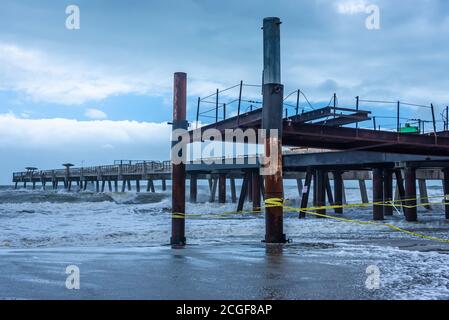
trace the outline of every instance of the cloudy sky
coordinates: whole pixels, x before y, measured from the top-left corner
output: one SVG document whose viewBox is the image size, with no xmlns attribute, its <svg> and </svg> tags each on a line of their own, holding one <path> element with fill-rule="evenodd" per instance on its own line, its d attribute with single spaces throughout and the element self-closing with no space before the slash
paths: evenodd
<svg viewBox="0 0 449 320">
<path fill-rule="evenodd" d="M 194 119 L 196 97 L 207 95 L 217 88 L 224 88 L 243 80 L 247 83 L 260 83 L 262 69 L 262 19 L 267 16 L 279 16 L 282 20 L 282 74 L 287 92 L 300 88 L 314 104 L 328 102 L 334 91 L 338 94 L 340 104 L 352 106 L 357 95 L 367 99 L 398 100 L 427 105 L 433 102 L 439 110 L 449 103 L 449 2 L 445 0 L 270 0 L 146 0 L 79 0 L 75 2 L 62 0 L 1 0 L 0 8 L 0 184 L 9 183 L 12 172 L 31 165 L 43 168 L 59 167 L 64 162 L 87 165 L 109 163 L 116 159 L 167 159 L 169 155 L 169 128 L 165 123 L 171 119 L 172 74 L 177 71 L 188 72 L 189 118 Z M 66 25 L 66 7 L 73 4 L 80 6 L 80 30 L 67 30 Z M 380 8 L 380 30 L 368 30 L 364 24 L 369 15 L 366 10 L 371 4 Z M 428 109 L 410 108 L 404 109 L 404 116 L 429 119 Z M 376 115 L 394 115 L 393 108 L 376 106 Z"/>
</svg>

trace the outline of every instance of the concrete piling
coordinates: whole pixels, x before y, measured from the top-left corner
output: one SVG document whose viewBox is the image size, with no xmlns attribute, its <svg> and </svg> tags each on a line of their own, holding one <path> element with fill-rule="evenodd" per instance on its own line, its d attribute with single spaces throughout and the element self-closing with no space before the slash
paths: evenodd
<svg viewBox="0 0 449 320">
<path fill-rule="evenodd" d="M 242 183 L 241 190 L 238 202 L 237 211 L 238 212 L 243 212 L 244 202 L 247 195 L 248 188 L 249 172 L 245 173 Z"/>
<path fill-rule="evenodd" d="M 308 169 L 306 175 L 305 181 L 303 189 L 300 208 L 305 210 L 308 206 L 310 192 L 312 181 L 313 175 L 314 177 L 313 171 L 312 169 Z M 301 211 L 299 215 L 299 218 L 304 218 L 306 217 L 306 213 L 302 211 Z"/>
<path fill-rule="evenodd" d="M 444 177 L 443 184 L 445 199 L 444 197 L 445 209 L 445 215 L 446 219 L 449 219 L 449 168 L 444 168 L 443 171 Z"/>
<path fill-rule="evenodd" d="M 230 178 L 230 183 L 231 193 L 232 203 L 236 203 L 237 202 L 236 189 L 235 182 L 235 178 L 233 177 Z"/>
<path fill-rule="evenodd" d="M 384 208 L 383 203 L 384 201 L 383 196 L 384 198 L 383 185 L 383 169 L 381 168 L 374 168 L 373 171 L 373 203 L 374 201 L 373 208 L 373 220 L 377 221 L 381 221 L 384 220 Z"/>
<path fill-rule="evenodd" d="M 432 210 L 432 206 L 429 203 L 431 202 L 428 196 L 427 185 L 426 180 L 424 179 L 420 179 L 418 180 L 418 184 L 420 199 L 420 204 L 425 204 L 424 207 L 426 210 L 430 211 Z"/>
<path fill-rule="evenodd" d="M 383 175 L 384 182 L 384 200 L 385 204 L 384 209 L 384 215 L 387 216 L 392 216 L 393 214 L 393 209 L 392 205 L 393 197 L 393 173 L 392 169 L 388 168 L 384 168 L 384 177 Z"/>
<path fill-rule="evenodd" d="M 193 175 L 190 175 L 190 202 L 192 203 L 196 203 L 197 201 L 197 177 L 195 174 L 191 174 Z M 164 179 L 163 181 L 165 181 Z"/>
<path fill-rule="evenodd" d="M 416 181 L 416 168 L 409 166 L 407 166 L 404 171 L 405 171 L 405 198 L 406 198 L 404 210 L 406 220 L 410 222 L 414 222 L 418 220 L 417 213 L 417 195 L 416 188 L 417 190 Z"/>
<path fill-rule="evenodd" d="M 367 189 L 365 180 L 358 180 L 362 203 L 364 204 L 368 204 L 369 203 L 369 199 Z"/>
<path fill-rule="evenodd" d="M 343 183 L 342 172 L 340 171 L 333 171 L 334 183 L 335 204 L 337 207 L 334 212 L 338 214 L 343 214 L 343 208 L 338 206 L 343 206 Z"/>
<path fill-rule="evenodd" d="M 226 174 L 220 174 L 219 177 L 219 197 L 219 203 L 222 204 L 226 203 Z"/>
<path fill-rule="evenodd" d="M 260 181 L 260 176 L 258 171 L 254 171 L 252 174 L 252 191 L 253 207 L 253 211 L 259 211 L 261 207 L 261 200 Z"/>
</svg>

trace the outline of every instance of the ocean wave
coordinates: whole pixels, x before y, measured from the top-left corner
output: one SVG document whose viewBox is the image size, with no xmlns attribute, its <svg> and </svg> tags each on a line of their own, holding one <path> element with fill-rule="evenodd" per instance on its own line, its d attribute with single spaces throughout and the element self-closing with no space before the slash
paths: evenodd
<svg viewBox="0 0 449 320">
<path fill-rule="evenodd" d="M 81 203 L 114 202 L 118 204 L 142 204 L 159 202 L 167 196 L 166 194 L 146 193 L 97 193 L 89 191 L 81 192 L 67 192 L 60 190 L 56 191 L 32 190 L 12 190 L 9 189 L 0 191 L 0 204 L 40 203 Z"/>
</svg>

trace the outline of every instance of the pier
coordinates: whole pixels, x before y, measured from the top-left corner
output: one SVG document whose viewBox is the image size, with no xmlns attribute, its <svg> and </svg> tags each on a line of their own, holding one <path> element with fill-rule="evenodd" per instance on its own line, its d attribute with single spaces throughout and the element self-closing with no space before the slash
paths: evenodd
<svg viewBox="0 0 449 320">
<path fill-rule="evenodd" d="M 398 101 L 367 100 L 357 96 L 352 106 L 340 106 L 335 93 L 327 106 L 318 107 L 311 105 L 304 92 L 298 89 L 286 96 L 281 78 L 280 49 L 280 19 L 266 18 L 263 25 L 264 45 L 264 72 L 262 85 L 246 84 L 242 81 L 233 87 L 221 90 L 198 100 L 195 119 L 187 118 L 188 75 L 181 72 L 174 74 L 172 157 L 171 161 L 119 161 L 112 165 L 76 168 L 70 163 L 64 164 L 64 169 L 47 170 L 41 171 L 34 167 L 28 167 L 25 172 L 13 173 L 14 186 L 31 184 L 34 190 L 39 183 L 44 190 L 49 185 L 56 190 L 61 183 L 67 191 L 76 192 L 86 190 L 88 183 L 94 184 L 96 192 L 127 192 L 134 186 L 136 192 L 143 192 L 142 186 L 146 185 L 146 192 L 155 192 L 154 181 L 161 181 L 162 191 L 166 191 L 166 181 L 172 180 L 172 246 L 182 246 L 186 244 L 185 227 L 186 201 L 197 202 L 198 181 L 207 180 L 210 192 L 210 202 L 225 203 L 230 201 L 236 204 L 236 212 L 242 212 L 245 202 L 251 202 L 254 211 L 265 210 L 266 234 L 264 241 L 271 244 L 285 243 L 287 238 L 283 231 L 284 180 L 294 180 L 298 187 L 298 198 L 304 211 L 299 211 L 299 218 L 305 218 L 310 201 L 320 215 L 327 215 L 326 205 L 332 205 L 336 215 L 344 215 L 345 193 L 345 181 L 351 180 L 358 181 L 360 189 L 360 203 L 370 204 L 366 186 L 366 180 L 372 181 L 373 189 L 372 200 L 373 220 L 381 221 L 399 211 L 409 223 L 418 221 L 418 201 L 426 203 L 428 196 L 426 180 L 442 180 L 442 194 L 449 195 L 449 121 L 447 116 L 442 126 L 437 120 L 433 103 L 427 106 Z M 265 136 L 256 136 L 255 145 L 263 146 L 263 155 L 227 158 L 223 156 L 215 159 L 187 159 L 186 149 L 192 144 L 215 140 L 209 133 L 212 129 L 224 142 L 230 131 L 258 131 L 262 129 L 268 130 Z M 373 104 L 389 104 L 395 107 L 394 128 L 387 128 L 368 106 Z M 418 125 L 411 125 L 408 118 L 403 118 L 403 106 L 411 106 L 425 109 L 431 120 L 413 119 Z M 325 148 L 326 152 L 282 152 L 286 148 Z M 262 92 L 262 101 L 244 97 L 247 88 Z M 265 160 L 274 156 L 276 164 L 269 173 L 262 173 L 266 167 Z M 445 218 L 449 220 L 449 204 L 445 204 Z M 296 97 L 296 105 L 288 102 L 290 97 Z M 207 118 L 209 122 L 199 126 L 200 120 Z M 227 187 L 231 188 L 231 199 L 227 198 Z M 187 182 L 190 189 L 188 200 L 186 196 Z M 372 123 L 371 129 L 363 126 L 366 122 Z M 424 204 L 427 211 L 432 209 L 431 204 Z M 180 129 L 187 132 L 181 135 L 176 134 Z M 237 91 L 236 97 L 232 97 L 231 90 Z M 304 101 L 305 107 L 300 105 L 300 98 Z"/>
</svg>

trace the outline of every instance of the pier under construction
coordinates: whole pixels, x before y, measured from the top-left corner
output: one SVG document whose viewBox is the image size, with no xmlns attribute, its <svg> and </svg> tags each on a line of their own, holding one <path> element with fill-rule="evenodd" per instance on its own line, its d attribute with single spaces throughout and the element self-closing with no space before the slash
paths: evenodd
<svg viewBox="0 0 449 320">
<path fill-rule="evenodd" d="M 424 106 L 398 101 L 377 101 L 356 97 L 353 106 L 340 106 L 335 93 L 328 106 L 314 107 L 300 89 L 286 95 L 281 79 L 280 46 L 280 18 L 266 18 L 263 23 L 264 55 L 263 80 L 261 85 L 249 85 L 242 82 L 232 87 L 198 99 L 195 119 L 187 119 L 187 74 L 181 72 L 174 75 L 173 131 L 186 130 L 186 134 L 172 138 L 172 159 L 168 161 L 120 161 L 112 165 L 78 168 L 69 163 L 64 164 L 65 169 L 43 170 L 32 167 L 12 175 L 15 186 L 31 184 L 34 189 L 38 183 L 45 189 L 49 184 L 54 190 L 61 184 L 69 191 L 83 191 L 90 182 L 97 192 L 124 192 L 133 188 L 139 193 L 145 184 L 146 191 L 155 192 L 155 181 L 161 181 L 162 190 L 166 190 L 166 181 L 171 180 L 172 196 L 172 231 L 171 244 L 176 247 L 185 245 L 186 181 L 189 180 L 190 202 L 197 202 L 198 180 L 206 179 L 210 187 L 210 201 L 222 203 L 229 201 L 236 202 L 236 212 L 242 212 L 245 201 L 251 201 L 255 210 L 265 210 L 266 234 L 264 241 L 271 244 L 285 243 L 287 238 L 283 230 L 284 201 L 283 180 L 290 179 L 296 180 L 301 206 L 297 216 L 304 218 L 310 202 L 320 215 L 327 215 L 326 206 L 330 204 L 337 215 L 344 214 L 345 196 L 344 183 L 347 179 L 359 181 L 361 202 L 373 206 L 373 220 L 380 221 L 394 214 L 397 207 L 408 222 L 418 221 L 418 206 L 420 201 L 430 210 L 425 180 L 441 180 L 444 195 L 449 195 L 449 141 L 448 108 L 442 127 L 437 120 L 434 104 Z M 228 130 L 261 130 L 268 130 L 268 134 L 257 138 L 256 144 L 264 146 L 264 155 L 216 159 L 212 164 L 206 159 L 188 160 L 185 151 L 189 144 L 206 142 L 205 133 L 212 129 L 220 134 L 224 142 Z M 388 104 L 396 109 L 395 127 L 388 129 L 382 126 L 381 117 L 373 116 L 369 104 Z M 404 105 L 428 110 L 430 120 L 415 119 L 413 126 L 401 116 Z M 261 159 L 273 157 L 273 149 L 281 150 L 276 156 L 280 159 L 269 174 L 262 174 L 265 164 Z M 243 90 L 249 87 L 262 91 L 262 101 L 244 98 Z M 287 148 L 324 148 L 326 152 L 281 152 Z M 372 201 L 369 202 L 365 183 L 372 179 L 373 188 Z M 445 207 L 445 218 L 449 220 L 449 203 L 443 203 Z M 229 93 L 230 89 L 237 90 L 237 96 L 232 98 Z M 210 122 L 200 126 L 200 120 L 205 117 Z M 304 100 L 309 109 L 300 106 L 300 99 Z M 231 191 L 231 199 L 226 198 L 228 185 Z M 372 123 L 371 128 L 361 127 L 366 122 Z M 291 97 L 296 98 L 296 105 L 288 102 Z M 240 191 L 236 186 L 236 180 L 241 180 Z M 180 164 L 174 158 L 183 158 Z"/>
</svg>

